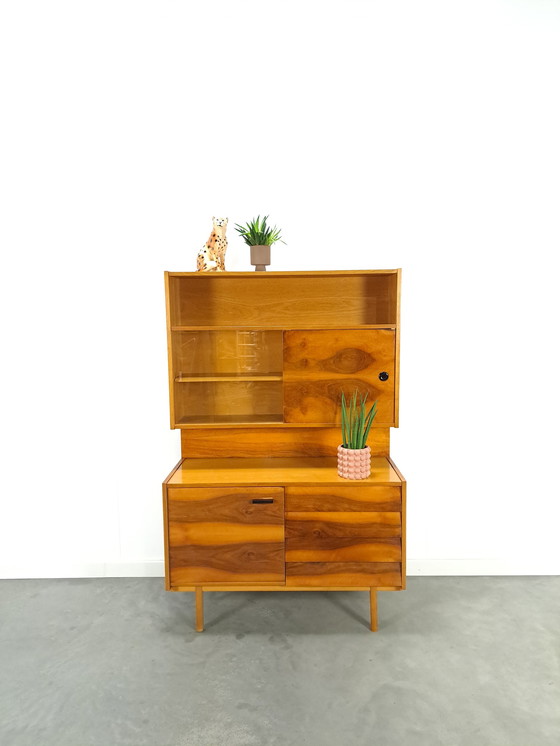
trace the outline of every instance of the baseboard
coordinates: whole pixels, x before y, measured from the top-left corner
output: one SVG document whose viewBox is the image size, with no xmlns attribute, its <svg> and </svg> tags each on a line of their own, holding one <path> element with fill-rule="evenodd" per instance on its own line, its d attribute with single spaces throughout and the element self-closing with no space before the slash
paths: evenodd
<svg viewBox="0 0 560 746">
<path fill-rule="evenodd" d="M 162 560 L 139 560 L 137 561 L 83 562 L 71 563 L 65 562 L 36 565 L 27 565 L 19 564 L 0 566 L 0 578 L 7 579 L 40 578 L 71 578 L 104 577 L 164 577 L 164 564 Z"/>
<path fill-rule="evenodd" d="M 528 559 L 492 558 L 482 559 L 407 559 L 407 576 L 479 576 L 560 575 L 560 562 L 545 558 Z"/>
<path fill-rule="evenodd" d="M 70 563 L 66 562 L 43 564 L 12 564 L 0 565 L 0 578 L 7 579 L 42 578 L 130 577 L 164 577 L 164 564 L 161 559 L 149 560 L 96 562 L 82 562 Z M 528 560 L 508 559 L 409 559 L 407 563 L 407 573 L 408 577 L 421 576 L 481 576 L 560 575 L 560 566 L 558 561 L 543 559 Z"/>
</svg>

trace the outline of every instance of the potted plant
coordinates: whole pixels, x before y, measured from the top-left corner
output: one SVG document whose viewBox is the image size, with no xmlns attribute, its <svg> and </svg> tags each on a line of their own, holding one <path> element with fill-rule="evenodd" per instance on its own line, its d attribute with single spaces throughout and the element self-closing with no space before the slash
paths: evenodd
<svg viewBox="0 0 560 746">
<path fill-rule="evenodd" d="M 348 402 L 347 402 L 343 391 L 341 395 L 341 420 L 342 442 L 337 448 L 338 476 L 348 479 L 365 479 L 371 474 L 371 448 L 366 445 L 370 430 L 377 411 L 377 400 L 373 403 L 368 412 L 366 410 L 367 393 L 361 396 L 357 390 Z"/>
<path fill-rule="evenodd" d="M 249 222 L 244 226 L 236 224 L 235 228 L 240 234 L 251 249 L 251 262 L 255 267 L 255 271 L 266 271 L 266 265 L 270 265 L 270 247 L 276 242 L 280 241 L 283 243 L 280 230 L 275 227 L 270 227 L 267 223 L 268 215 L 261 219 L 259 215 L 257 218 Z"/>
</svg>

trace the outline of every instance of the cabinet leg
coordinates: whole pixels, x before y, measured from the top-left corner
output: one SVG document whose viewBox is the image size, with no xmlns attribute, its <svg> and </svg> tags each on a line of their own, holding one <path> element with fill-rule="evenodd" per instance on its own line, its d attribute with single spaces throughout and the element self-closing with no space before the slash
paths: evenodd
<svg viewBox="0 0 560 746">
<path fill-rule="evenodd" d="M 370 588 L 370 618 L 371 622 L 370 627 L 371 631 L 377 631 L 378 627 L 377 618 L 377 592 L 375 588 Z"/>
<path fill-rule="evenodd" d="M 204 619 L 203 596 L 203 591 L 201 587 L 196 587 L 195 590 L 196 619 L 196 631 L 201 633 L 204 629 Z"/>
</svg>

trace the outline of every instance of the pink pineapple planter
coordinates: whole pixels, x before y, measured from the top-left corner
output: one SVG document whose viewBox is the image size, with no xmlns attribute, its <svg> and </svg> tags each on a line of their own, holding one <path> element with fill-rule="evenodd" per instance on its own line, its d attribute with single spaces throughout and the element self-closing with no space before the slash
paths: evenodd
<svg viewBox="0 0 560 746">
<path fill-rule="evenodd" d="M 343 478 L 347 479 L 356 480 L 364 479 L 370 476 L 371 470 L 371 450 L 369 446 L 361 449 L 350 449 L 339 445 L 337 450 L 338 468 L 338 475 Z"/>
</svg>

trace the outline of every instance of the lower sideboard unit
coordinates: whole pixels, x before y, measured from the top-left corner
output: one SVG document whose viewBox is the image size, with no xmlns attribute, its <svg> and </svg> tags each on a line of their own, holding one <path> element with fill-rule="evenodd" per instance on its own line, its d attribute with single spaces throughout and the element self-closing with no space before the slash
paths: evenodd
<svg viewBox="0 0 560 746">
<path fill-rule="evenodd" d="M 371 630 L 377 629 L 377 590 L 404 590 L 406 581 L 405 562 L 405 527 L 406 483 L 391 459 L 385 456 L 372 457 L 372 472 L 368 479 L 355 482 L 338 478 L 335 458 L 183 458 L 165 481 L 163 487 L 165 537 L 166 589 L 173 591 L 194 591 L 196 600 L 196 630 L 203 631 L 203 591 L 366 591 L 370 592 Z"/>
</svg>

